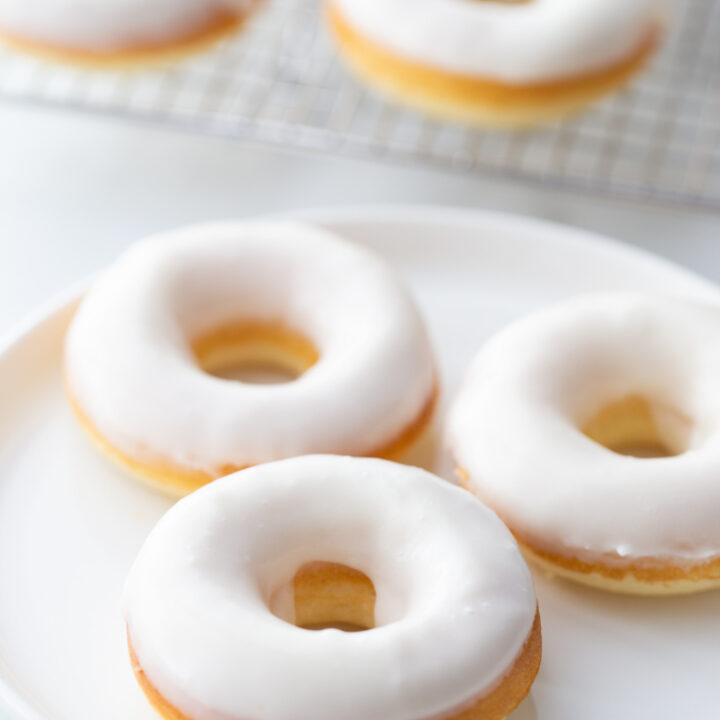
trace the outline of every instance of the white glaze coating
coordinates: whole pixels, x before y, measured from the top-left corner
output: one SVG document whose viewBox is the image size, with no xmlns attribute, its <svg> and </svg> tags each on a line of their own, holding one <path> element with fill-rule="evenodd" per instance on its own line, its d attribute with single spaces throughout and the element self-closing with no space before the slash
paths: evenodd
<svg viewBox="0 0 720 720">
<path fill-rule="evenodd" d="M 417 418 L 432 394 L 435 380 L 430 344 L 416 309 L 395 273 L 376 255 L 325 231 L 301 224 L 281 222 L 231 222 L 187 228 L 145 240 L 128 249 L 93 286 L 74 317 L 66 343 L 66 377 L 71 394 L 103 438 L 132 457 L 149 462 L 169 459 L 182 467 L 216 473 L 226 464 L 239 467 L 311 452 L 367 453 L 388 445 Z M 224 325 L 243 322 L 284 324 L 310 338 L 320 353 L 319 361 L 295 381 L 275 385 L 258 385 L 220 379 L 200 370 L 191 351 L 189 341 Z"/>
<path fill-rule="evenodd" d="M 120 50 L 141 45 L 161 45 L 204 29 L 220 14 L 236 14 L 241 17 L 251 6 L 250 0 L 0 0 L 0 31 L 27 40 L 56 47 L 101 53 Z"/>
<path fill-rule="evenodd" d="M 151 682 L 166 699 L 195 720 L 414 720 L 437 717 L 485 694 L 503 677 L 519 654 L 534 622 L 536 603 L 531 576 L 514 540 L 496 516 L 468 493 L 420 469 L 380 460 L 334 456 L 308 456 L 263 465 L 220 479 L 181 501 L 164 516 L 146 541 L 129 575 L 123 600 L 129 635 L 140 663 Z M 341 563 L 363 571 L 373 582 L 377 593 L 375 629 L 357 633 L 303 630 L 277 617 L 268 609 L 274 591 L 287 585 L 302 564 L 319 560 Z"/>
<path fill-rule="evenodd" d="M 606 562 L 693 564 L 720 555 L 720 309 L 675 299 L 611 293 L 585 296 L 539 312 L 509 326 L 489 341 L 473 361 L 448 417 L 448 442 L 456 463 L 470 474 L 470 487 L 517 533 L 536 546 L 576 557 L 606 555 Z M 688 451 L 674 457 L 645 459 L 616 454 L 585 436 L 580 429 L 606 405 L 630 395 L 639 395 L 684 414 L 692 423 L 689 436 L 682 440 Z"/>
<path fill-rule="evenodd" d="M 347 22 L 359 32 L 387 49 L 407 58 L 444 70 L 514 84 L 533 83 L 574 76 L 605 68 L 630 56 L 662 20 L 662 0 L 535 0 L 517 4 L 484 0 L 328 0 L 339 9 Z"/>
</svg>

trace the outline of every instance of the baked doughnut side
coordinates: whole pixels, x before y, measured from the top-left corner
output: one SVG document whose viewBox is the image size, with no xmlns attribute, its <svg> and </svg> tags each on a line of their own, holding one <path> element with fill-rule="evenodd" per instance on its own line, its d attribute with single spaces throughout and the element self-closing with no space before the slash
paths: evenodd
<svg viewBox="0 0 720 720">
<path fill-rule="evenodd" d="M 350 67 L 361 79 L 419 109 L 441 117 L 477 125 L 524 126 L 546 121 L 577 110 L 623 85 L 643 67 L 658 46 L 662 33 L 660 22 L 649 28 L 642 43 L 624 60 L 604 69 L 570 78 L 553 80 L 544 83 L 511 85 L 496 82 L 486 78 L 457 74 L 409 60 L 375 43 L 358 32 L 349 24 L 339 9 L 329 0 L 326 5 L 326 14 L 333 34 Z"/>
<path fill-rule="evenodd" d="M 538 550 L 522 540 L 518 540 L 524 556 L 549 573 L 568 578 L 589 586 L 621 593 L 643 595 L 661 595 L 684 594 L 720 588 L 720 558 L 686 567 L 670 565 L 644 567 L 640 565 L 611 566 L 596 562 L 583 561 L 573 557 Z"/>
<path fill-rule="evenodd" d="M 556 575 L 593 587 L 626 594 L 657 595 L 686 594 L 720 587 L 720 557 L 704 563 L 689 565 L 658 564 L 654 565 L 640 565 L 629 563 L 604 564 L 599 558 L 592 560 L 582 560 L 570 554 L 562 554 L 540 549 L 514 531 L 514 535 L 525 557 L 550 575 Z M 467 470 L 458 467 L 455 472 L 461 485 L 470 493 Z"/>
<path fill-rule="evenodd" d="M 127 640 L 130 659 L 133 672 L 137 681 L 153 708 L 166 720 L 194 720 L 181 712 L 167 701 L 150 682 L 146 674 L 140 665 L 128 633 Z"/>
<path fill-rule="evenodd" d="M 537 612 L 530 632 L 519 655 L 503 679 L 487 694 L 468 707 L 443 716 L 441 720 L 502 720 L 514 710 L 527 695 L 540 667 L 542 652 L 541 623 L 539 612 Z M 129 654 L 134 674 L 139 685 L 154 708 L 165 720 L 194 720 L 168 702 L 151 683 L 138 660 L 128 633 L 127 639 Z"/>
<path fill-rule="evenodd" d="M 168 459 L 158 460 L 154 462 L 143 462 L 118 449 L 103 436 L 83 411 L 66 382 L 65 386 L 69 403 L 81 427 L 99 451 L 128 473 L 171 496 L 181 497 L 217 479 L 250 466 L 242 466 L 226 465 L 216 474 L 181 467 Z M 363 453 L 363 457 L 375 457 L 387 460 L 398 460 L 408 452 L 430 425 L 437 405 L 439 390 L 436 384 L 427 400 L 414 420 L 392 440 L 382 447 Z"/>
<path fill-rule="evenodd" d="M 129 70 L 157 65 L 164 65 L 182 60 L 189 56 L 205 51 L 227 37 L 241 30 L 262 0 L 252 0 L 245 11 L 240 13 L 219 9 L 213 12 L 203 24 L 184 33 L 153 42 L 135 42 L 119 49 L 95 50 L 57 43 L 44 42 L 17 34 L 0 28 L 0 41 L 12 49 L 47 60 L 84 67 L 99 67 L 105 69 Z"/>
<path fill-rule="evenodd" d="M 449 715 L 445 720 L 503 720 L 514 710 L 527 695 L 540 667 L 542 652 L 541 625 L 540 616 L 537 612 L 531 630 L 521 652 L 507 674 L 493 690 L 470 706 L 456 714 Z"/>
</svg>

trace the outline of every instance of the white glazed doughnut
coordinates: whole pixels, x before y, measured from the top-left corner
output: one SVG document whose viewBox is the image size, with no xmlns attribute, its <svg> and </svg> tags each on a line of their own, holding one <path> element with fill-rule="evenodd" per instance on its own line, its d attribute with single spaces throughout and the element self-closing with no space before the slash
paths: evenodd
<svg viewBox="0 0 720 720">
<path fill-rule="evenodd" d="M 528 691 L 540 662 L 540 629 L 531 576 L 514 539 L 494 514 L 464 491 L 420 469 L 381 460 L 328 456 L 306 456 L 255 467 L 221 479 L 179 502 L 162 519 L 146 541 L 128 577 L 123 601 L 129 642 L 139 682 L 163 717 L 197 720 L 420 720 L 452 718 L 498 720 L 511 711 Z M 295 625 L 293 597 L 296 573 L 318 561 L 333 567 L 345 567 L 371 580 L 376 597 L 366 632 L 311 631 Z M 352 595 L 336 596 L 347 613 L 356 599 Z M 327 595 L 327 584 L 317 591 Z"/>
<path fill-rule="evenodd" d="M 113 61 L 144 60 L 159 53 L 164 57 L 170 52 L 181 53 L 212 41 L 235 29 L 247 16 L 258 0 L 0 0 L 0 35 L 15 45 L 48 55 L 54 55 L 67 59 L 108 62 Z"/>
<path fill-rule="evenodd" d="M 642 593 L 689 592 L 720 585 L 720 309 L 682 300 L 623 294 L 589 295 L 539 312 L 508 327 L 490 340 L 475 359 L 451 409 L 448 422 L 448 441 L 463 483 L 502 517 L 531 555 L 545 566 L 579 581 L 620 591 Z"/>
<path fill-rule="evenodd" d="M 71 400 L 84 426 L 106 451 L 138 474 L 177 492 L 186 492 L 214 478 L 249 465 L 311 452 L 391 456 L 399 455 L 429 422 L 436 393 L 436 380 L 430 343 L 416 308 L 393 270 L 373 253 L 318 228 L 287 222 L 233 222 L 187 228 L 145 240 L 128 249 L 94 285 L 75 314 L 66 342 L 66 382 Z M 296 361 L 305 372 L 293 381 L 270 386 L 216 378 L 202 369 L 204 356 L 259 347 Z"/>
<path fill-rule="evenodd" d="M 327 0 L 333 32 L 351 65 L 366 79 L 403 99 L 433 112 L 477 122 L 530 123 L 570 110 L 617 86 L 639 67 L 657 43 L 663 21 L 662 0 L 532 0 L 525 2 L 482 0 Z"/>
</svg>

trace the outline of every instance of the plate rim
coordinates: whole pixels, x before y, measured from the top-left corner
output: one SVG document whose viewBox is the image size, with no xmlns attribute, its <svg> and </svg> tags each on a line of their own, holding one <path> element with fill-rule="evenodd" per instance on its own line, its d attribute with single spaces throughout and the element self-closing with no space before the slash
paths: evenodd
<svg viewBox="0 0 720 720">
<path fill-rule="evenodd" d="M 570 246 L 583 246 L 594 251 L 623 255 L 637 262 L 652 265 L 663 271 L 682 274 L 720 297 L 720 287 L 698 272 L 646 249 L 637 247 L 619 239 L 569 224 L 525 214 L 448 205 L 380 204 L 360 204 L 320 206 L 238 218 L 233 220 L 259 219 L 293 220 L 321 225 L 343 223 L 361 225 L 384 223 L 402 224 L 426 220 L 438 225 L 447 224 L 469 227 L 485 222 L 498 223 L 509 231 L 539 231 L 543 234 L 536 239 L 537 243 L 562 242 Z M 37 327 L 76 300 L 88 289 L 98 272 L 94 272 L 49 296 L 0 333 L 0 360 L 10 347 L 20 342 Z M 208 220 L 155 231 L 150 234 L 158 234 L 180 228 L 206 225 Z M 221 219 L 208 222 L 225 222 Z"/>
</svg>

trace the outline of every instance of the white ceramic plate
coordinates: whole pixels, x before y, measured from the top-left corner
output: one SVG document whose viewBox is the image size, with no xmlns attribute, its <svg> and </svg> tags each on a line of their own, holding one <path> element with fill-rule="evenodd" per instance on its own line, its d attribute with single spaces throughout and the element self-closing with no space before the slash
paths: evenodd
<svg viewBox="0 0 720 720">
<path fill-rule="evenodd" d="M 77 427 L 64 400 L 61 383 L 62 338 L 78 294 L 74 292 L 31 321 L 0 350 L 0 701 L 8 718 L 43 720 L 149 720 L 154 717 L 132 677 L 126 656 L 119 602 L 123 579 L 144 538 L 171 502 L 123 475 L 94 451 Z M 455 391 L 462 369 L 484 339 L 511 319 L 551 301 L 592 289 L 629 289 L 670 292 L 718 300 L 717 291 L 705 281 L 657 259 L 578 231 L 514 217 L 444 210 L 366 208 L 304 214 L 381 253 L 402 272 L 412 288 L 431 327 L 442 369 L 445 399 Z M 543 623 L 544 662 L 530 696 L 513 715 L 513 720 L 678 720 L 716 720 L 720 715 L 720 592 L 675 599 L 638 599 L 610 595 L 535 575 Z M 416 457 L 428 462 L 434 448 L 426 445 Z M 447 472 L 440 450 L 434 468 Z"/>
</svg>

